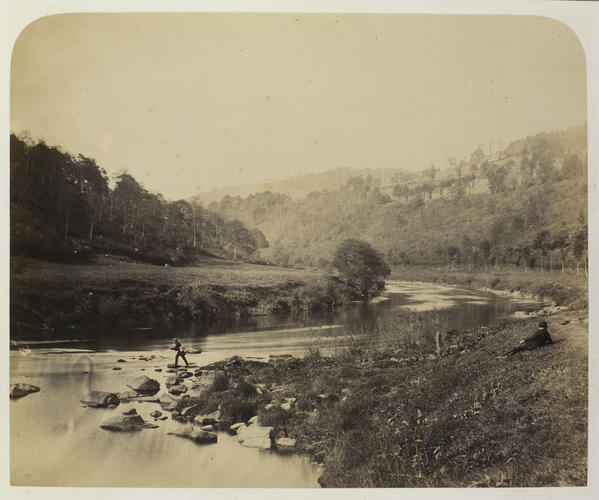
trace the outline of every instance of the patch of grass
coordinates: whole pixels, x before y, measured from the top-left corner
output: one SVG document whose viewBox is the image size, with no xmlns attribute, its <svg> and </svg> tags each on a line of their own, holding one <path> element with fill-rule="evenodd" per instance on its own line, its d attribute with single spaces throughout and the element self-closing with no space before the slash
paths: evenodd
<svg viewBox="0 0 599 500">
<path fill-rule="evenodd" d="M 457 348 L 439 358 L 429 359 L 428 354 L 433 347 L 430 342 L 421 342 L 419 348 L 408 348 L 400 328 L 381 324 L 370 334 L 382 344 L 358 342 L 331 358 L 311 353 L 297 364 L 280 393 L 297 396 L 295 411 L 286 412 L 277 407 L 258 410 L 265 424 L 275 426 L 277 434 L 296 437 L 298 449 L 325 464 L 325 471 L 321 482 L 331 487 L 543 486 L 586 484 L 587 417 L 586 328 L 572 311 L 548 318 L 550 331 L 556 344 L 500 360 L 495 357 L 537 328 L 535 319 L 519 320 L 463 332 L 452 332 L 447 339 Z M 277 377 L 276 371 L 262 370 L 255 381 L 268 384 Z M 436 319 L 421 320 L 435 323 Z"/>
</svg>

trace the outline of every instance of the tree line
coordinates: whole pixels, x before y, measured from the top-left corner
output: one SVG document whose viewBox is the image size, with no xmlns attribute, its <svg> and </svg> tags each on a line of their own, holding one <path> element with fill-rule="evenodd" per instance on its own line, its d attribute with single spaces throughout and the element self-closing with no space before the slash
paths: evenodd
<svg viewBox="0 0 599 500">
<path fill-rule="evenodd" d="M 245 197 L 226 196 L 208 207 L 226 218 L 238 218 L 250 227 L 258 227 L 271 243 L 262 253 L 266 259 L 282 265 L 308 267 L 328 267 L 332 261 L 334 248 L 347 238 L 367 241 L 380 252 L 391 266 L 410 263 L 455 266 L 459 264 L 482 267 L 519 266 L 525 272 L 532 268 L 552 271 L 557 267 L 561 272 L 569 268 L 579 273 L 586 271 L 587 253 L 587 189 L 586 126 L 565 131 L 539 134 L 512 143 L 504 150 L 491 157 L 478 148 L 469 157 L 458 162 L 451 156 L 444 172 L 433 165 L 421 173 L 421 183 L 398 183 L 387 195 L 376 176 L 356 176 L 334 189 L 315 191 L 300 199 L 266 191 Z"/>
<path fill-rule="evenodd" d="M 97 252 L 118 254 L 158 264 L 168 263 L 178 265 L 189 263 L 201 255 L 213 255 L 226 258 L 249 260 L 255 259 L 257 250 L 269 245 L 258 228 L 248 229 L 240 220 L 226 219 L 196 202 L 166 200 L 162 195 L 149 192 L 129 173 L 124 172 L 117 176 L 112 188 L 106 172 L 96 161 L 81 154 L 73 155 L 46 144 L 42 141 L 36 143 L 12 134 L 10 138 L 10 186 L 11 252 L 15 255 L 24 255 L 70 261 L 90 259 Z"/>
</svg>

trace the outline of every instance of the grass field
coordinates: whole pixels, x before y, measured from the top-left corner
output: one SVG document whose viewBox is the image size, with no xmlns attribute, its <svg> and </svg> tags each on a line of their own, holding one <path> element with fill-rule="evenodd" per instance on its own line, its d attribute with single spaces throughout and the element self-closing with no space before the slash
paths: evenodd
<svg viewBox="0 0 599 500">
<path fill-rule="evenodd" d="M 252 286 L 261 287 L 279 286 L 290 281 L 309 282 L 321 279 L 321 274 L 317 272 L 229 261 L 207 257 L 199 260 L 195 265 L 183 267 L 165 267 L 127 260 L 117 257 L 101 256 L 95 264 L 81 265 L 73 265 L 47 262 L 33 259 L 20 259 L 16 265 L 17 271 L 13 277 L 20 282 L 35 282 L 52 287 L 63 287 L 76 286 L 87 283 L 91 286 L 105 286 L 112 283 L 144 283 L 158 287 L 182 285 L 212 285 L 238 287 Z"/>
<path fill-rule="evenodd" d="M 228 261 L 211 258 L 200 259 L 195 266 L 170 267 L 145 264 L 110 256 L 101 256 L 95 264 L 60 264 L 31 259 L 13 259 L 11 263 L 11 336 L 34 335 L 41 330 L 50 335 L 57 330 L 84 328 L 92 326 L 154 326 L 177 327 L 192 321 L 209 321 L 219 318 L 289 311 L 295 294 L 305 286 L 321 283 L 325 278 L 318 272 Z"/>
</svg>

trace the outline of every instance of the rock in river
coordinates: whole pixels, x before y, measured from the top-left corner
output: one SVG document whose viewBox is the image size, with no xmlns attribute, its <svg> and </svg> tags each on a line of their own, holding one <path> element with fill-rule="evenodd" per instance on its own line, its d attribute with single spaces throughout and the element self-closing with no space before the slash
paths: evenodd
<svg viewBox="0 0 599 500">
<path fill-rule="evenodd" d="M 187 388 L 184 384 L 181 384 L 177 385 L 171 386 L 169 392 L 175 395 L 179 395 L 184 393 L 187 392 Z"/>
<path fill-rule="evenodd" d="M 22 383 L 18 383 L 10 386 L 10 390 L 9 394 L 11 399 L 15 399 L 20 398 L 32 393 L 40 391 L 39 387 L 29 384 Z"/>
<path fill-rule="evenodd" d="M 272 444 L 271 440 L 271 436 L 273 429 L 271 426 L 265 427 L 256 424 L 248 426 L 240 426 L 237 430 L 237 439 L 240 444 L 247 447 L 251 447 L 263 449 L 270 449 Z"/>
<path fill-rule="evenodd" d="M 179 431 L 169 432 L 169 435 L 173 435 L 190 439 L 199 444 L 217 443 L 217 434 L 214 432 L 204 431 L 196 428 L 192 426 L 187 426 Z"/>
<path fill-rule="evenodd" d="M 165 384 L 167 387 L 181 384 L 183 381 L 183 379 L 181 377 L 177 376 L 170 376 L 166 378 Z"/>
<path fill-rule="evenodd" d="M 159 390 L 160 386 L 159 382 L 144 375 L 137 378 L 127 385 L 135 391 L 142 393 L 155 393 Z"/>
<path fill-rule="evenodd" d="M 116 394 L 107 392 L 99 391 L 91 391 L 88 395 L 81 399 L 81 403 L 93 408 L 106 407 L 110 405 L 119 405 L 120 401 L 119 397 Z"/>
<path fill-rule="evenodd" d="M 102 423 L 100 427 L 107 430 L 118 431 L 135 431 L 147 428 L 154 428 L 159 427 L 153 424 L 146 423 L 140 415 L 136 414 L 130 415 L 119 415 L 109 419 Z"/>
</svg>

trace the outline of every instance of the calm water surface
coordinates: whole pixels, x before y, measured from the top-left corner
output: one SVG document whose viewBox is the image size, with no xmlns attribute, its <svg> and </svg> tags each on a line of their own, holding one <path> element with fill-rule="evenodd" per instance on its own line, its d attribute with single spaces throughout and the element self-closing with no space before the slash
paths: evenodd
<svg viewBox="0 0 599 500">
<path fill-rule="evenodd" d="M 133 406 L 146 420 L 153 421 L 149 414 L 159 408 L 159 404 L 135 402 L 124 404 L 115 409 L 92 409 L 82 407 L 79 400 L 91 390 L 118 392 L 127 390 L 126 384 L 143 373 L 158 380 L 163 388 L 167 374 L 164 370 L 174 355 L 170 350 L 172 333 L 142 329 L 123 332 L 90 332 L 75 339 L 65 333 L 64 341 L 32 340 L 10 352 L 10 383 L 23 382 L 40 386 L 41 392 L 10 402 L 11 434 L 11 483 L 15 485 L 82 486 L 215 487 L 316 487 L 320 469 L 306 457 L 242 447 L 227 433 L 218 433 L 218 444 L 198 445 L 188 440 L 166 434 L 183 424 L 170 420 L 156 422 L 160 427 L 132 433 L 109 432 L 98 427 L 103 421 Z M 392 316 L 402 309 L 422 310 L 441 309 L 451 312 L 451 321 L 447 328 L 471 328 L 499 320 L 534 304 L 518 298 L 462 290 L 440 286 L 391 282 L 388 286 L 387 300 L 366 306 L 357 305 L 331 315 L 319 315 L 293 320 L 262 319 L 178 332 L 178 336 L 187 348 L 202 350 L 202 354 L 188 355 L 188 360 L 199 366 L 237 354 L 248 357 L 267 358 L 271 354 L 287 353 L 302 356 L 314 342 L 335 348 L 344 342 L 344 326 L 353 326 Z M 154 356 L 150 361 L 139 360 L 139 355 Z M 126 363 L 115 363 L 118 358 L 126 359 Z"/>
</svg>

